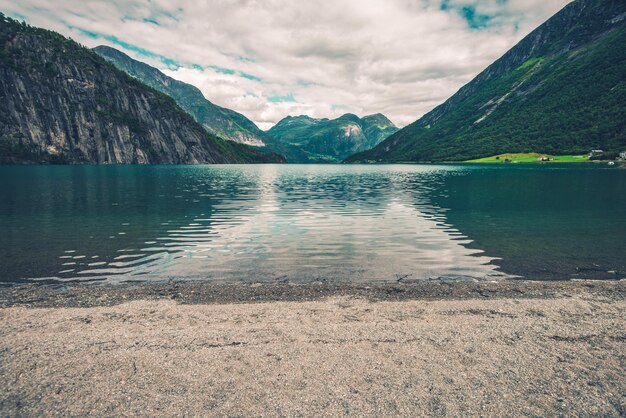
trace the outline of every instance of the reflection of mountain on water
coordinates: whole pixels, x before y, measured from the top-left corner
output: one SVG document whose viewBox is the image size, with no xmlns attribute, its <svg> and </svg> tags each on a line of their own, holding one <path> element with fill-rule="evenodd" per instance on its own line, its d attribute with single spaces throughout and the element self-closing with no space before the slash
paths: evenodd
<svg viewBox="0 0 626 418">
<path fill-rule="evenodd" d="M 110 268 L 109 274 L 133 271 L 131 266 L 146 263 L 154 254 L 138 257 L 138 250 L 175 225 L 197 215 L 201 200 L 208 216 L 215 201 L 242 199 L 256 190 L 256 185 L 248 178 L 207 175 L 205 166 L 42 166 L 38 167 L 2 167 L 4 182 L 0 188 L 2 200 L 0 223 L 4 232 L 1 254 L 10 261 L 2 264 L 7 267 L 5 279 L 53 277 L 85 279 L 78 272 Z M 175 257 L 166 248 L 160 258 Z M 201 196 L 197 196 L 200 189 L 205 193 Z"/>
<path fill-rule="evenodd" d="M 421 279 L 442 277 L 483 278 L 494 273 L 489 258 L 477 255 L 478 251 L 466 248 L 467 239 L 446 223 L 443 210 L 432 204 L 428 197 L 455 168 L 450 167 L 398 166 L 394 167 L 318 166 L 240 166 L 236 167 L 138 167 L 123 174 L 118 171 L 107 172 L 103 181 L 98 173 L 87 180 L 85 187 L 66 180 L 70 193 L 62 198 L 67 201 L 80 200 L 85 224 L 83 230 L 70 232 L 71 239 L 58 239 L 64 246 L 55 254 L 69 265 L 59 268 L 69 270 L 58 275 L 65 278 L 123 280 L 133 279 L 202 278 L 233 280 L 272 280 L 278 278 L 293 280 L 395 280 L 399 277 Z M 95 236 L 100 237 L 77 249 L 68 243 L 89 234 Z"/>
<path fill-rule="evenodd" d="M 465 167 L 463 175 L 443 176 L 441 187 L 428 194 L 435 206 L 448 208 L 446 215 L 449 222 L 474 241 L 469 247 L 483 249 L 487 255 L 498 258 L 495 262 L 503 272 L 533 279 L 612 278 L 626 275 L 626 242 L 623 238 L 626 231 L 626 173 L 590 166 L 531 166 L 501 167 Z"/>
<path fill-rule="evenodd" d="M 291 167 L 263 166 L 258 169 L 258 185 L 260 192 L 245 208 L 226 200 L 214 206 L 214 219 L 198 218 L 160 238 L 159 244 L 184 253 L 183 257 L 163 263 L 158 271 L 152 270 L 151 275 L 179 277 L 242 280 L 270 280 L 278 278 L 293 280 L 392 280 L 406 276 L 417 279 L 443 277 L 484 277 L 494 269 L 485 265 L 491 259 L 472 256 L 477 252 L 462 246 L 468 242 L 456 231 L 444 224 L 442 215 L 424 200 L 417 209 L 407 201 L 404 182 L 411 182 L 414 194 L 419 195 L 419 186 L 431 187 L 434 168 L 416 170 L 409 174 L 386 169 L 357 171 L 351 168 L 336 171 L 318 167 Z"/>
<path fill-rule="evenodd" d="M 408 165 L 386 166 L 262 166 L 0 167 L 4 182 L 0 184 L 2 241 L 0 255 L 6 281 L 55 277 L 65 280 L 159 280 L 173 278 L 240 280 L 388 280 L 448 277 L 480 279 L 494 277 L 496 267 L 505 274 L 537 278 L 614 277 L 626 274 L 624 234 L 626 227 L 626 172 L 592 167 L 526 166 L 430 166 Z"/>
</svg>

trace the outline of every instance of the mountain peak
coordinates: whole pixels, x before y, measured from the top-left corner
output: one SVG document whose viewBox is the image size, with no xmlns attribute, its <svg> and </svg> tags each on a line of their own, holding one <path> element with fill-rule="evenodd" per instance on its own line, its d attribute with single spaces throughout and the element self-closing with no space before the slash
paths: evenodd
<svg viewBox="0 0 626 418">
<path fill-rule="evenodd" d="M 351 113 L 346 113 L 335 119 L 337 120 L 341 120 L 350 121 L 358 123 L 360 123 L 361 119 L 356 115 Z"/>
<path fill-rule="evenodd" d="M 367 121 L 374 122 L 379 124 L 394 127 L 396 125 L 383 114 L 381 113 L 376 113 L 374 114 L 368 115 L 363 117 L 361 121 Z"/>
</svg>

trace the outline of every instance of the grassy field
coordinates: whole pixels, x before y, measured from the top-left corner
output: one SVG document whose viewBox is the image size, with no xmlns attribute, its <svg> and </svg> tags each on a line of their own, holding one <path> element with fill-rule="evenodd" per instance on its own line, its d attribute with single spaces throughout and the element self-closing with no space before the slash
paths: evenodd
<svg viewBox="0 0 626 418">
<path fill-rule="evenodd" d="M 541 157 L 547 158 L 552 162 L 584 162 L 589 161 L 588 155 L 563 155 L 555 156 L 546 154 L 534 153 L 506 153 L 504 154 L 466 161 L 466 162 L 477 163 L 503 163 L 509 161 L 515 163 L 539 163 Z"/>
</svg>

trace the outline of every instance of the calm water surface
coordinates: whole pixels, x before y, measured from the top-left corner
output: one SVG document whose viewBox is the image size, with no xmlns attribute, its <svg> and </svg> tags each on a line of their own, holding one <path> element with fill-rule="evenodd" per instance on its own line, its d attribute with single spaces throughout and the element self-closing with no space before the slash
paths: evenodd
<svg viewBox="0 0 626 418">
<path fill-rule="evenodd" d="M 37 281 L 98 281 L 115 282 L 180 279 L 255 281 L 368 281 L 408 279 L 494 279 L 513 276 L 537 279 L 626 277 L 626 171 L 591 165 L 507 166 L 465 165 L 250 165 L 234 166 L 0 166 L 0 282 Z"/>
</svg>

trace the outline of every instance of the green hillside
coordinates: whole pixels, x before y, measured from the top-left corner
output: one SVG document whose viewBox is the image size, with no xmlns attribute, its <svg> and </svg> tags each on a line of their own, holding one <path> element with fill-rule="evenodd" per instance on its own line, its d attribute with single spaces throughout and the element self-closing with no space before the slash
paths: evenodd
<svg viewBox="0 0 626 418">
<path fill-rule="evenodd" d="M 524 153 L 535 152 L 553 155 L 583 155 L 593 148 L 613 152 L 626 149 L 626 2 L 594 0 L 578 0 L 570 4 L 533 32 L 444 103 L 417 121 L 396 133 L 373 149 L 348 158 L 347 162 L 462 161 L 506 153 Z"/>
<path fill-rule="evenodd" d="M 505 163 L 509 162 L 516 163 L 532 163 L 553 162 L 557 162 L 561 163 L 566 162 L 585 162 L 589 161 L 588 155 L 560 155 L 556 156 L 552 155 L 537 153 L 507 153 L 498 155 L 465 161 L 472 163 Z"/>
<path fill-rule="evenodd" d="M 287 117 L 280 121 L 266 133 L 271 137 L 265 141 L 269 150 L 285 156 L 289 163 L 336 163 L 357 152 L 370 149 L 398 130 L 393 123 L 382 114 L 371 115 L 360 118 L 352 114 L 346 114 L 336 119 L 315 119 L 307 116 Z"/>
</svg>

